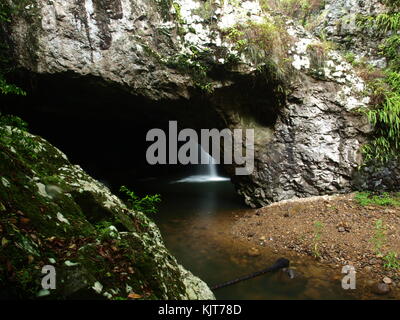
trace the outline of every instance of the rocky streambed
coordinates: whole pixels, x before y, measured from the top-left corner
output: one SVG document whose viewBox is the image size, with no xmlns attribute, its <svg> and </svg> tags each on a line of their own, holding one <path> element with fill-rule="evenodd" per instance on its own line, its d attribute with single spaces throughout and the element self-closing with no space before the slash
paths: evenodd
<svg viewBox="0 0 400 320">
<path fill-rule="evenodd" d="M 306 199 L 279 202 L 257 210 L 248 211 L 241 216 L 237 216 L 231 230 L 232 234 L 236 239 L 246 241 L 250 245 L 249 254 L 255 256 L 261 255 L 264 250 L 272 250 L 280 253 L 287 252 L 301 256 L 307 255 L 315 258 L 313 263 L 323 263 L 337 269 L 337 280 L 341 279 L 340 271 L 343 266 L 350 265 L 354 266 L 359 279 L 357 283 L 363 292 L 361 296 L 365 298 L 373 294 L 387 294 L 391 291 L 392 295 L 398 297 L 400 292 L 399 288 L 400 282 L 399 261 L 394 254 L 400 250 L 400 235 L 399 231 L 400 213 L 400 208 L 370 204 L 364 206 L 354 199 L 354 194 L 337 196 L 325 196 Z"/>
<path fill-rule="evenodd" d="M 246 209 L 234 195 L 234 191 L 229 182 L 211 182 L 174 184 L 174 190 L 168 182 L 153 181 L 148 183 L 147 188 L 155 189 L 163 195 L 163 202 L 159 213 L 153 216 L 161 231 L 167 247 L 183 266 L 202 278 L 210 287 L 266 268 L 271 265 L 279 258 L 284 257 L 290 260 L 290 269 L 268 274 L 221 289 L 214 292 L 217 299 L 392 299 L 399 298 L 398 282 L 398 271 L 383 266 L 386 262 L 385 257 L 390 252 L 398 252 L 398 218 L 399 208 L 387 206 L 366 205 L 362 206 L 354 199 L 352 194 L 339 196 L 322 197 L 278 203 L 259 209 Z M 343 290 L 341 281 L 345 275 L 341 272 L 344 265 L 354 265 L 356 272 L 356 290 Z M 377 254 L 377 247 L 380 243 L 382 255 Z M 382 219 L 382 228 L 375 225 Z"/>
</svg>

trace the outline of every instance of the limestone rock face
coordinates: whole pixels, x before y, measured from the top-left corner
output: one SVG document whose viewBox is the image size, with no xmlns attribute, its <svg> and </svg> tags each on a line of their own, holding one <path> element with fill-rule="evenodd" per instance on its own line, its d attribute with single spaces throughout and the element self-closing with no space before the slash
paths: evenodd
<svg viewBox="0 0 400 320">
<path fill-rule="evenodd" d="M 238 177 L 241 193 L 250 205 L 257 206 L 265 206 L 269 200 L 278 201 L 292 198 L 350 191 L 352 175 L 361 159 L 359 149 L 363 142 L 363 136 L 369 129 L 368 123 L 359 115 L 352 114 L 337 102 L 337 98 L 333 93 L 332 84 L 311 82 L 305 83 L 311 79 L 304 79 L 303 85 L 294 91 L 289 97 L 287 109 L 280 116 L 275 127 L 275 137 L 262 146 L 256 145 L 256 169 L 251 179 Z"/>
<path fill-rule="evenodd" d="M 368 62 L 377 67 L 383 68 L 387 65 L 385 59 L 378 55 L 379 47 L 383 40 L 382 36 L 377 35 L 375 31 L 371 28 L 364 25 L 357 20 L 359 16 L 375 16 L 386 11 L 386 7 L 378 0 L 327 0 L 323 9 L 315 20 L 313 30 L 313 34 L 324 34 L 327 39 L 333 41 L 341 46 L 344 50 L 348 50 L 356 54 L 359 58 L 364 57 Z"/>
<path fill-rule="evenodd" d="M 20 64 L 31 71 L 42 74 L 73 73 L 82 76 L 95 76 L 113 85 L 121 86 L 133 94 L 153 100 L 187 99 L 189 106 L 191 99 L 200 94 L 204 102 L 217 110 L 226 128 L 255 128 L 255 171 L 249 176 L 231 176 L 238 190 L 250 206 L 259 206 L 289 198 L 345 192 L 351 190 L 353 173 L 361 162 L 360 149 L 371 129 L 366 120 L 357 110 L 366 106 L 369 100 L 366 96 L 364 83 L 339 53 L 326 46 L 309 32 L 289 19 L 262 9 L 259 1 L 239 1 L 234 3 L 216 0 L 211 3 L 192 0 L 119 0 L 51 1 L 39 0 L 13 21 L 10 32 Z M 323 26 L 333 38 L 342 36 L 333 26 L 336 16 L 345 17 L 344 9 L 376 10 L 373 4 L 362 8 L 361 1 L 347 0 L 341 11 L 331 0 L 326 5 L 328 26 Z M 189 111 L 195 115 L 202 111 L 194 108 Z"/>
<path fill-rule="evenodd" d="M 158 228 L 145 214 L 129 210 L 106 186 L 90 177 L 78 166 L 71 164 L 63 153 L 43 139 L 10 127 L 0 127 L 0 168 L 1 172 L 0 189 L 0 232 L 1 236 L 0 255 L 0 298 L 18 298 L 23 299 L 47 296 L 51 299 L 75 298 L 80 299 L 127 299 L 132 293 L 135 298 L 152 299 L 214 299 L 214 295 L 205 283 L 178 264 L 165 247 Z M 49 289 L 42 288 L 42 267 L 53 266 L 56 273 L 55 288 Z"/>
<path fill-rule="evenodd" d="M 221 30 L 234 26 L 239 21 L 261 20 L 259 2 L 247 1 L 236 6 L 219 4 L 218 9 L 203 9 L 201 1 L 183 0 L 158 0 L 144 1 L 124 0 L 46 1 L 34 1 L 23 14 L 14 18 L 12 36 L 20 62 L 24 66 L 39 73 L 49 73 L 72 72 L 82 75 L 92 75 L 127 87 L 135 94 L 143 95 L 152 99 L 189 97 L 188 90 L 193 84 L 189 76 L 177 70 L 178 64 L 195 64 L 189 59 L 193 54 L 192 48 L 202 51 L 208 49 L 215 63 L 223 65 L 229 54 L 225 51 L 235 46 L 222 40 Z M 175 61 L 185 57 L 185 61 Z M 219 23 L 209 22 L 215 20 Z M 214 30 L 211 26 L 219 28 Z"/>
</svg>

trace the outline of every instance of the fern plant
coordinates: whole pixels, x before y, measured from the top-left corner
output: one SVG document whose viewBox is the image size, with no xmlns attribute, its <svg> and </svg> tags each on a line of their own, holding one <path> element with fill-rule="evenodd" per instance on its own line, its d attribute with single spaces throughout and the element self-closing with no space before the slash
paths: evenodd
<svg viewBox="0 0 400 320">
<path fill-rule="evenodd" d="M 128 200 L 127 200 L 129 208 L 135 211 L 139 211 L 147 214 L 148 213 L 154 213 L 158 212 L 158 210 L 156 206 L 157 203 L 161 202 L 161 198 L 159 194 L 149 195 L 144 196 L 146 197 L 141 198 L 133 191 L 129 189 L 125 186 L 121 186 L 120 191 L 128 197 Z"/>
<path fill-rule="evenodd" d="M 367 162 L 373 159 L 375 159 L 381 162 L 386 162 L 392 158 L 396 158 L 399 153 L 400 145 L 400 74 L 396 72 L 388 72 L 385 81 L 380 85 L 386 85 L 383 90 L 383 102 L 375 108 L 368 110 L 367 113 L 368 118 L 371 123 L 376 129 L 375 133 L 376 137 L 370 144 L 366 146 L 364 150 Z"/>
<path fill-rule="evenodd" d="M 383 163 L 393 159 L 398 159 L 400 148 L 400 45 L 400 14 L 398 10 L 400 4 L 398 0 L 387 0 L 383 2 L 389 7 L 388 12 L 374 17 L 361 17 L 358 22 L 373 28 L 382 34 L 389 34 L 380 47 L 381 54 L 388 60 L 388 67 L 385 73 L 385 78 L 374 81 L 369 83 L 375 97 L 378 102 L 375 107 L 366 111 L 369 120 L 375 129 L 375 134 L 374 138 L 369 144 L 364 147 L 365 163 L 372 161 Z"/>
</svg>

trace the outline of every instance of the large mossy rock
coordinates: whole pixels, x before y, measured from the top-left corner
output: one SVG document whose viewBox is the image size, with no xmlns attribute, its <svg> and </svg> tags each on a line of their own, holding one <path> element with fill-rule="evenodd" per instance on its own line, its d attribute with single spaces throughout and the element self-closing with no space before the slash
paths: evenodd
<svg viewBox="0 0 400 320">
<path fill-rule="evenodd" d="M 129 294 L 135 293 L 133 297 L 149 299 L 214 299 L 213 295 L 205 283 L 181 267 L 165 247 L 157 226 L 143 213 L 130 211 L 107 187 L 90 177 L 78 166 L 72 165 L 64 154 L 41 138 L 9 127 L 1 128 L 0 153 L 0 298 L 34 298 L 42 295 L 52 299 L 75 298 L 105 298 L 112 299 L 127 298 Z M 46 265 L 53 265 L 56 270 L 57 289 L 47 291 L 42 289 L 41 283 L 43 276 L 41 268 Z"/>
</svg>

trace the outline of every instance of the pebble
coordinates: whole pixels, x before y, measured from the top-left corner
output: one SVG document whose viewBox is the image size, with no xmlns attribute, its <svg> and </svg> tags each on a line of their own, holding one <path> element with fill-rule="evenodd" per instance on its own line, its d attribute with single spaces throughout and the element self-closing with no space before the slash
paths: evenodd
<svg viewBox="0 0 400 320">
<path fill-rule="evenodd" d="M 297 272 L 296 272 L 292 269 L 287 269 L 286 272 L 289 278 L 292 279 L 296 278 L 297 276 Z"/>
<path fill-rule="evenodd" d="M 386 209 L 385 208 L 384 213 L 392 214 L 396 214 L 396 210 L 392 209 Z"/>
<path fill-rule="evenodd" d="M 372 271 L 372 267 L 371 266 L 367 266 L 363 269 L 367 272 L 371 272 Z"/>
<path fill-rule="evenodd" d="M 393 281 L 391 281 L 393 280 L 388 277 L 384 277 L 383 280 L 384 283 L 387 284 L 392 284 Z"/>
<path fill-rule="evenodd" d="M 256 257 L 260 255 L 260 251 L 256 248 L 251 248 L 250 250 L 249 248 L 248 255 L 252 257 Z"/>
<path fill-rule="evenodd" d="M 345 232 L 345 228 L 343 227 L 339 227 L 338 230 L 340 232 Z"/>
<path fill-rule="evenodd" d="M 371 287 L 374 286 L 375 282 L 374 280 L 368 280 L 367 279 L 366 284 Z"/>
<path fill-rule="evenodd" d="M 373 288 L 373 293 L 377 294 L 378 295 L 384 295 L 389 293 L 390 292 L 390 288 L 387 284 L 383 283 L 377 283 Z"/>
</svg>

